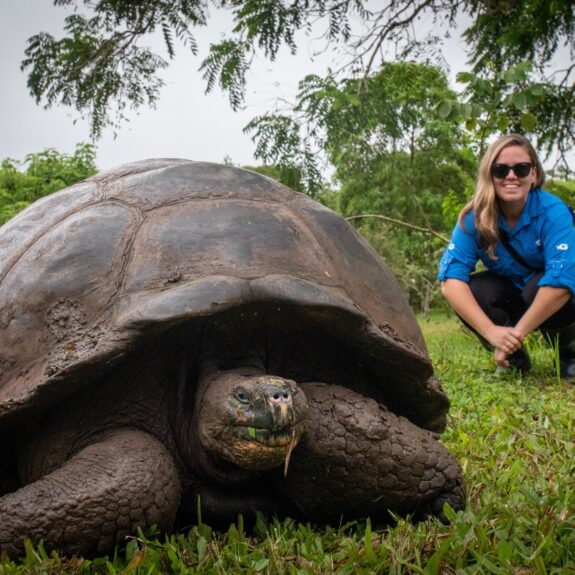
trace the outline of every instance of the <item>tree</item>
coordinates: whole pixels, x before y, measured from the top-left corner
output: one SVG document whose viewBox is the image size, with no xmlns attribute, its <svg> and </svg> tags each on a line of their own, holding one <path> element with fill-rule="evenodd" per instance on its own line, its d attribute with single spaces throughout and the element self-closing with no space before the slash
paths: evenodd
<svg viewBox="0 0 575 575">
<path fill-rule="evenodd" d="M 53 149 L 48 149 L 43 152 L 28 154 L 23 162 L 8 158 L 4 159 L 0 165 L 0 225 L 4 223 L 35 200 L 76 183 L 96 173 L 97 169 L 94 162 L 96 153 L 93 144 L 78 144 L 73 155 L 62 154 Z"/>
<path fill-rule="evenodd" d="M 442 118 L 438 111 L 438 103 L 453 95 L 441 70 L 437 68 L 413 63 L 387 64 L 378 74 L 368 78 L 357 102 L 357 81 L 347 82 L 342 91 L 353 104 L 349 109 L 339 99 L 335 108 L 326 115 L 338 126 L 334 131 L 327 127 L 327 148 L 336 168 L 335 174 L 341 186 L 339 209 L 354 222 L 389 264 L 408 295 L 412 306 L 426 314 L 438 292 L 436 263 L 454 222 L 444 218 L 444 204 L 456 198 L 461 205 L 471 194 L 476 166 L 475 156 L 468 145 L 468 140 L 455 122 Z M 359 114 L 353 108 L 361 105 L 362 99 L 370 104 Z M 349 131 L 349 122 L 356 120 L 357 124 Z"/>
<path fill-rule="evenodd" d="M 327 159 L 335 169 L 335 178 L 344 181 L 348 175 L 368 172 L 382 155 L 403 151 L 415 162 L 417 150 L 426 149 L 428 158 L 433 158 L 440 166 L 449 162 L 454 150 L 463 137 L 455 120 L 443 117 L 439 104 L 456 96 L 449 88 L 445 74 L 437 67 L 407 62 L 386 65 L 376 74 L 361 80 L 349 79 L 338 82 L 332 77 L 307 76 L 301 83 L 295 104 L 289 112 L 268 113 L 252 120 L 246 128 L 257 142 L 255 155 L 265 163 L 294 167 L 300 171 L 306 190 L 313 196 L 323 187 L 322 158 Z"/>
<path fill-rule="evenodd" d="M 325 44 L 338 45 L 346 53 L 340 72 L 347 77 L 366 78 L 387 59 L 385 49 L 388 44 L 395 46 L 396 59 L 428 58 L 439 43 L 435 34 L 420 39 L 413 35 L 414 24 L 419 18 L 431 16 L 439 29 L 445 23 L 444 34 L 448 33 L 462 15 L 472 19 L 464 34 L 469 43 L 470 72 L 488 84 L 512 66 L 528 61 L 533 62 L 528 81 L 547 86 L 538 103 L 542 113 L 531 115 L 535 121 L 544 114 L 554 122 L 538 123 L 533 133 L 541 134 L 541 145 L 557 145 L 562 152 L 572 147 L 574 131 L 574 66 L 549 76 L 547 67 L 562 44 L 574 49 L 575 14 L 571 0 L 525 0 L 521 2 L 486 0 L 387 0 L 380 2 L 365 0 L 180 0 L 171 3 L 160 0 L 54 0 L 54 4 L 73 6 L 76 11 L 65 20 L 66 36 L 59 40 L 42 32 L 30 39 L 22 66 L 29 71 L 29 88 L 36 100 L 48 106 L 61 103 L 91 117 L 92 135 L 98 137 L 107 126 L 116 126 L 124 119 L 125 109 L 155 104 L 163 84 L 158 72 L 167 65 L 166 60 L 141 45 L 146 35 L 161 30 L 169 59 L 175 55 L 175 41 L 180 40 L 196 53 L 197 45 L 191 30 L 207 25 L 209 8 L 232 10 L 236 25 L 222 41 L 211 46 L 209 55 L 201 64 L 209 91 L 218 85 L 229 94 L 231 106 L 236 109 L 243 104 L 247 71 L 256 51 L 273 61 L 283 45 L 297 52 L 296 36 L 299 31 L 310 32 L 318 29 L 312 25 L 324 23 Z M 503 117 L 519 103 L 502 97 L 496 111 Z M 472 83 L 467 94 L 470 104 L 478 97 Z M 81 5 L 90 15 L 80 14 Z"/>
</svg>

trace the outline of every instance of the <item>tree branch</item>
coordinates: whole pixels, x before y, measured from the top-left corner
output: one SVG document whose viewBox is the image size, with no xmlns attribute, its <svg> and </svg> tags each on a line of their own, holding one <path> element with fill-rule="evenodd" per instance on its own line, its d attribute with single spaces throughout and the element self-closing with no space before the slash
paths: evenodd
<svg viewBox="0 0 575 575">
<path fill-rule="evenodd" d="M 414 21 L 420 12 L 426 8 L 431 4 L 433 4 L 434 0 L 426 0 L 421 4 L 413 9 L 415 10 L 407 17 L 403 20 L 397 20 L 398 17 L 409 8 L 413 7 L 413 2 L 410 2 L 408 6 L 403 7 L 399 12 L 397 12 L 382 30 L 374 46 L 373 44 L 367 51 L 371 50 L 371 56 L 366 67 L 363 79 L 365 80 L 368 76 L 370 72 L 377 53 L 381 47 L 383 43 L 394 29 L 405 27 Z"/>
<path fill-rule="evenodd" d="M 351 216 L 344 218 L 348 221 L 357 219 L 372 218 L 380 219 L 401 225 L 420 232 L 433 235 L 439 238 L 445 242 L 445 243 L 449 243 L 449 239 L 437 232 L 431 229 L 419 226 L 414 225 L 407 222 L 386 216 L 378 214 L 361 214 L 357 215 Z"/>
</svg>

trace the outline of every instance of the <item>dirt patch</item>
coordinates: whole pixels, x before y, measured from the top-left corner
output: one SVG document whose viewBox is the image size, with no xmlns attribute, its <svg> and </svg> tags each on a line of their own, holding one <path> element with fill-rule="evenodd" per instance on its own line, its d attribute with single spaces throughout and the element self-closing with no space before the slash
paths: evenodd
<svg viewBox="0 0 575 575">
<path fill-rule="evenodd" d="M 49 377 L 68 366 L 84 358 L 92 352 L 97 345 L 104 332 L 102 317 L 94 324 L 90 324 L 80 302 L 66 299 L 60 299 L 47 312 L 45 325 L 55 342 L 52 347 L 48 360 L 45 375 Z"/>
</svg>

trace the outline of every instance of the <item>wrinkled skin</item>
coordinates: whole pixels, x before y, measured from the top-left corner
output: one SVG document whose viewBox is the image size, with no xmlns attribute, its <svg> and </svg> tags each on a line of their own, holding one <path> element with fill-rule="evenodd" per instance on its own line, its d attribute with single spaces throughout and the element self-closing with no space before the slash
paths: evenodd
<svg viewBox="0 0 575 575">
<path fill-rule="evenodd" d="M 310 405 L 305 421 L 306 432 L 294 454 L 288 475 L 279 485 L 282 492 L 297 509 L 298 517 L 320 521 L 339 521 L 341 517 L 352 518 L 358 515 L 385 518 L 388 509 L 400 514 L 415 513 L 421 518 L 431 515 L 444 519 L 443 506 L 446 502 L 456 509 L 464 508 L 465 492 L 459 463 L 438 440 L 435 434 L 417 427 L 407 420 L 394 414 L 380 404 L 346 388 L 318 383 L 301 384 Z"/>
</svg>

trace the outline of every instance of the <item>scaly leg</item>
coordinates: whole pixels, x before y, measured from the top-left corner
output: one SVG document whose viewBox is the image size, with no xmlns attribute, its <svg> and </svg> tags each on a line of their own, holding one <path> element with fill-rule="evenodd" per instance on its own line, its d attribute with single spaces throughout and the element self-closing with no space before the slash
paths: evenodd
<svg viewBox="0 0 575 575">
<path fill-rule="evenodd" d="M 83 449 L 68 460 L 63 466 L 14 492 L 0 497 L 0 550 L 5 550 L 14 558 L 23 552 L 25 537 L 36 543 L 43 539 L 47 548 L 53 548 L 71 554 L 105 553 L 113 549 L 114 545 L 138 527 L 146 528 L 156 523 L 162 529 L 172 528 L 179 502 L 181 486 L 179 474 L 172 457 L 158 440 L 146 433 L 131 429 L 123 429 Z"/>
<path fill-rule="evenodd" d="M 309 410 L 304 422 L 305 430 L 302 439 L 294 451 L 286 479 L 278 482 L 278 491 L 293 505 L 292 513 L 301 518 L 322 521 L 337 521 L 344 517 L 385 516 L 388 510 L 399 514 L 438 515 L 443 521 L 442 508 L 445 502 L 457 510 L 465 507 L 465 490 L 461 470 L 457 460 L 437 439 L 435 435 L 390 412 L 383 406 L 374 401 L 342 387 L 315 383 L 301 384 L 308 400 Z"/>
</svg>

